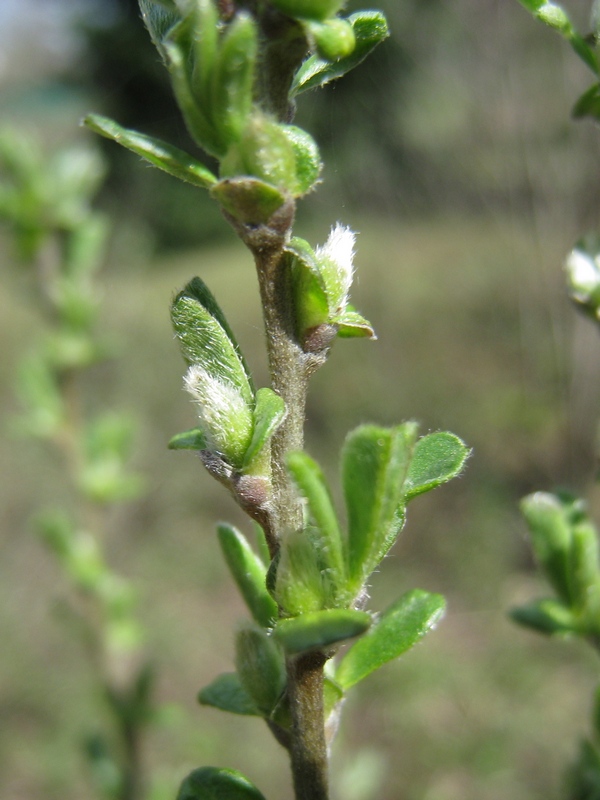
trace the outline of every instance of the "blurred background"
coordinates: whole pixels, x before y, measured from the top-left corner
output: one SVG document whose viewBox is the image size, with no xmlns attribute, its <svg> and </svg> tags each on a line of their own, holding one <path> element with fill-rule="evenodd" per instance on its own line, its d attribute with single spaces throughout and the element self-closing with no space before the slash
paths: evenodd
<svg viewBox="0 0 600 800">
<path fill-rule="evenodd" d="M 413 417 L 428 431 L 449 428 L 475 449 L 463 478 L 412 503 L 405 532 L 373 582 L 371 607 L 377 610 L 413 586 L 446 594 L 449 612 L 441 625 L 418 648 L 361 684 L 347 704 L 332 763 L 336 800 L 546 800 L 564 797 L 564 771 L 589 728 L 588 711 L 597 680 L 597 661 L 581 644 L 546 640 L 511 625 L 506 610 L 547 591 L 535 573 L 517 505 L 524 493 L 563 486 L 583 494 L 600 514 L 595 483 L 600 382 L 600 346 L 595 328 L 572 311 L 563 288 L 562 263 L 577 237 L 600 226 L 599 135 L 591 123 L 571 121 L 569 109 L 590 83 L 583 64 L 552 31 L 533 21 L 515 0 L 381 0 L 393 34 L 360 68 L 329 88 L 301 96 L 296 120 L 316 137 L 326 164 L 321 187 L 301 203 L 295 232 L 315 244 L 324 240 L 337 219 L 359 231 L 354 303 L 376 327 L 378 342 L 340 342 L 311 384 L 306 448 L 322 462 L 336 488 L 337 455 L 346 431 L 366 420 L 389 424 Z M 148 798 L 174 797 L 179 780 L 193 767 L 208 764 L 239 768 L 272 800 L 290 799 L 286 757 L 261 722 L 197 706 L 194 695 L 218 673 L 232 669 L 232 629 L 245 612 L 217 551 L 215 520 L 246 524 L 224 490 L 207 476 L 193 454 L 166 451 L 170 436 L 194 425 L 194 412 L 182 390 L 183 365 L 170 330 L 168 308 L 171 295 L 196 273 L 208 283 L 227 314 L 261 386 L 267 382 L 257 290 L 250 259 L 206 195 L 144 165 L 134 156 L 78 127 L 80 118 L 91 110 L 191 149 L 164 72 L 142 25 L 135 0 L 3 0 L 0 4 L 0 125 L 52 148 L 83 140 L 104 153 L 109 174 L 97 202 L 114 226 L 103 275 L 102 327 L 121 342 L 118 358 L 91 371 L 86 389 L 92 406 L 128 408 L 137 421 L 135 467 L 145 475 L 147 493 L 113 513 L 105 546 L 110 562 L 135 583 L 158 677 L 157 695 L 170 711 L 148 738 L 143 758 L 154 787 Z M 0 677 L 0 796 L 5 800 L 69 800 L 92 797 L 79 744 L 104 713 L 80 646 L 57 613 L 64 591 L 58 566 L 29 528 L 31 516 L 52 498 L 65 496 L 62 464 L 47 448 L 11 433 L 11 418 L 20 410 L 13 386 L 17 366 L 41 331 L 27 274 L 5 226 L 0 230 L 3 442 L 1 453 L 0 630 L 3 668 Z M 590 3 L 573 0 L 572 14 L 585 27 Z"/>
</svg>

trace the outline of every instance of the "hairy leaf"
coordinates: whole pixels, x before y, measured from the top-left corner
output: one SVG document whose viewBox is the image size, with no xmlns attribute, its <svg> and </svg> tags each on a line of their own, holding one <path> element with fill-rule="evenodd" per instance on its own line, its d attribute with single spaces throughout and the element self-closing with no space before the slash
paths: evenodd
<svg viewBox="0 0 600 800">
<path fill-rule="evenodd" d="M 405 517 L 402 501 L 402 491 L 417 433 L 417 424 L 409 422 L 394 428 L 383 428 L 371 425 L 361 426 L 348 435 L 342 451 L 342 480 L 348 515 L 348 557 L 349 577 L 357 591 L 391 547 L 403 525 Z"/>
<path fill-rule="evenodd" d="M 218 527 L 218 535 L 223 554 L 235 581 L 255 621 L 263 627 L 268 628 L 277 617 L 277 605 L 266 589 L 266 571 L 261 561 L 251 548 L 244 536 L 234 527 L 222 522 Z"/>
<path fill-rule="evenodd" d="M 86 126 L 103 136 L 112 140 L 140 156 L 153 165 L 175 177 L 192 184 L 204 188 L 209 188 L 217 182 L 217 178 L 201 163 L 188 154 L 176 147 L 159 139 L 125 128 L 108 118 L 93 114 L 87 116 L 84 120 Z"/>
<path fill-rule="evenodd" d="M 261 716 L 252 699 L 243 687 L 237 673 L 223 673 L 210 684 L 202 689 L 198 695 L 198 702 L 202 705 L 210 706 L 231 713 L 240 715 Z"/>
<path fill-rule="evenodd" d="M 284 420 L 286 413 L 285 403 L 281 397 L 269 388 L 262 388 L 257 391 L 256 396 L 254 414 L 254 427 L 252 439 L 244 458 L 244 468 L 250 467 L 254 459 L 258 458 L 268 445 L 272 436 Z"/>
<path fill-rule="evenodd" d="M 460 438 L 451 433 L 445 432 L 437 432 L 420 438 L 416 443 L 403 489 L 407 500 L 420 494 L 428 491 L 456 477 L 461 471 L 470 452 Z"/>
<path fill-rule="evenodd" d="M 441 595 L 433 594 L 418 589 L 408 592 L 386 610 L 373 624 L 367 633 L 352 646 L 341 661 L 335 673 L 335 680 L 345 690 L 352 686 L 386 663 L 397 658 L 414 646 L 440 620 L 445 608 L 445 600 Z"/>
<path fill-rule="evenodd" d="M 274 636 L 280 643 L 288 654 L 292 655 L 308 651 L 325 648 L 337 643 L 363 634 L 369 627 L 371 623 L 371 617 L 367 612 L 357 611 L 349 609 L 328 609 L 320 611 L 312 612 L 295 617 L 280 620 L 274 627 Z"/>
<path fill-rule="evenodd" d="M 378 11 L 363 11 L 349 15 L 348 20 L 352 26 L 356 40 L 355 48 L 350 55 L 333 62 L 323 59 L 316 55 L 309 57 L 301 66 L 295 76 L 291 90 L 291 96 L 296 95 L 304 91 L 321 86 L 342 76 L 362 62 L 376 46 L 389 36 L 389 31 L 387 21 L 384 15 Z"/>
</svg>

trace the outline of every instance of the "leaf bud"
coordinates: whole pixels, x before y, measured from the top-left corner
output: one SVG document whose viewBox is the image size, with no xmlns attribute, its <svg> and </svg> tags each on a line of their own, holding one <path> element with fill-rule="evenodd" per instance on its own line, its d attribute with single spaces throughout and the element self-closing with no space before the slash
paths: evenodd
<svg viewBox="0 0 600 800">
<path fill-rule="evenodd" d="M 250 119 L 239 140 L 231 146 L 221 162 L 220 177 L 231 178 L 243 176 L 253 177 L 294 194 L 297 186 L 296 175 L 296 159 L 293 146 L 281 125 L 263 114 L 255 114 Z"/>
<path fill-rule="evenodd" d="M 350 56 L 356 47 L 356 38 L 352 24 L 346 20 L 337 17 L 323 22 L 310 22 L 305 24 L 305 28 L 314 41 L 315 47 L 319 56 L 328 61 L 335 61 Z"/>
</svg>

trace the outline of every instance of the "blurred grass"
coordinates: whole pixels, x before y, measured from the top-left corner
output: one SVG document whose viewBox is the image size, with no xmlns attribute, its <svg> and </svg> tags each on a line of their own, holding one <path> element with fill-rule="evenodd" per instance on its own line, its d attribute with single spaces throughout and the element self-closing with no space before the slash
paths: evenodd
<svg viewBox="0 0 600 800">
<path fill-rule="evenodd" d="M 339 800 L 548 800 L 561 797 L 561 775 L 587 728 L 587 710 L 597 671 L 591 655 L 574 644 L 547 641 L 514 628 L 505 618 L 507 608 L 544 590 L 535 579 L 516 503 L 525 492 L 563 482 L 581 490 L 592 473 L 598 393 L 598 347 L 592 331 L 576 322 L 561 289 L 560 260 L 570 245 L 565 230 L 550 231 L 542 250 L 532 228 L 507 220 L 437 219 L 404 226 L 367 218 L 358 221 L 358 279 L 352 300 L 375 325 L 379 342 L 338 342 L 327 365 L 313 380 L 308 413 L 307 448 L 324 463 L 337 497 L 336 460 L 346 430 L 366 420 L 390 423 L 416 417 L 425 431 L 448 427 L 475 448 L 464 477 L 411 505 L 407 529 L 374 582 L 372 608 L 378 609 L 413 585 L 448 594 L 447 619 L 413 652 L 369 679 L 348 703 L 333 763 L 333 783 Z M 166 257 L 148 266 L 133 249 L 117 248 L 106 276 L 103 327 L 122 344 L 118 360 L 95 369 L 86 388 L 90 403 L 129 408 L 139 421 L 137 464 L 147 476 L 149 490 L 144 499 L 115 511 L 108 548 L 112 564 L 135 579 L 140 591 L 140 611 L 148 628 L 148 646 L 158 665 L 160 699 L 173 707 L 164 726 L 152 736 L 145 758 L 172 795 L 186 771 L 205 763 L 239 768 L 270 798 L 290 799 L 286 758 L 259 721 L 229 716 L 195 705 L 195 692 L 219 672 L 231 668 L 233 626 L 245 612 L 219 558 L 214 522 L 224 518 L 248 527 L 221 487 L 210 480 L 193 454 L 166 451 L 169 436 L 194 424 L 194 411 L 180 387 L 183 368 L 169 325 L 168 300 L 193 274 L 200 274 L 218 298 L 242 344 L 260 385 L 267 384 L 258 298 L 251 262 L 239 246 L 229 246 Z M 5 664 L 0 683 L 0 796 L 6 800 L 71 800 L 89 796 L 77 748 L 79 739 L 101 719 L 101 707 L 88 680 L 84 656 L 59 616 L 61 589 L 57 567 L 28 530 L 28 519 L 41 505 L 64 497 L 60 466 L 40 445 L 8 436 L 1 454 L 0 634 Z M 10 381 L 38 328 L 29 300 L 26 275 L 11 270 L 0 298 L 2 410 L 7 430 L 16 408 Z M 326 230 L 297 231 L 313 241 L 323 241 Z"/>
</svg>

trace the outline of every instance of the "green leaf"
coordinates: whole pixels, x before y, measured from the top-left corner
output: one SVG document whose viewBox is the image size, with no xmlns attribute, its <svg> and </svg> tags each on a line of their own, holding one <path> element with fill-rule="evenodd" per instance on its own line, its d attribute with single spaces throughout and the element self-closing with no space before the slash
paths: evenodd
<svg viewBox="0 0 600 800">
<path fill-rule="evenodd" d="M 319 611 L 306 613 L 299 616 L 280 620 L 276 623 L 273 634 L 275 638 L 289 655 L 320 649 L 327 648 L 337 643 L 363 634 L 371 624 L 371 616 L 366 612 L 349 609 L 327 609 Z"/>
<path fill-rule="evenodd" d="M 181 784 L 177 796 L 177 800 L 265 800 L 264 795 L 237 770 L 212 767 L 204 767 L 195 770 L 188 775 Z"/>
<path fill-rule="evenodd" d="M 318 55 L 325 60 L 334 62 L 351 55 L 356 45 L 356 39 L 352 25 L 347 20 L 336 17 L 322 22 L 312 21 L 304 21 L 304 27 L 309 36 L 309 41 L 314 41 Z"/>
<path fill-rule="evenodd" d="M 211 82 L 218 58 L 220 20 L 218 10 L 213 0 L 197 0 L 188 6 L 188 13 L 191 17 L 193 33 L 192 47 L 194 67 L 192 75 L 192 84 L 194 93 L 204 108 L 213 109 L 210 102 Z"/>
<path fill-rule="evenodd" d="M 268 635 L 266 631 L 255 625 L 247 624 L 238 631 L 236 638 L 236 655 L 235 659 L 236 669 L 243 687 L 263 716 L 269 717 L 282 697 L 287 681 L 283 655 L 276 641 Z"/>
<path fill-rule="evenodd" d="M 431 629 L 435 626 L 445 611 L 445 600 L 440 594 L 433 594 L 417 589 L 408 592 L 383 612 L 381 616 L 375 620 L 369 631 L 350 648 L 341 661 L 335 673 L 335 679 L 345 691 L 386 663 L 397 658 L 414 646 Z"/>
<path fill-rule="evenodd" d="M 412 451 L 417 434 L 417 424 L 409 422 L 394 428 L 383 428 L 371 425 L 361 426 L 348 435 L 342 451 L 342 480 L 348 515 L 348 546 L 349 576 L 355 591 L 359 589 L 393 544 L 405 521 L 402 489 L 406 478 Z"/>
<path fill-rule="evenodd" d="M 294 125 L 282 125 L 282 129 L 291 144 L 295 159 L 296 183 L 293 193 L 295 197 L 303 196 L 314 188 L 319 179 L 322 168 L 322 164 L 318 147 L 314 139 L 304 130 Z"/>
<path fill-rule="evenodd" d="M 331 322 L 337 326 L 338 330 L 337 335 L 341 338 L 369 338 L 374 340 L 377 338 L 371 323 L 350 307 L 346 307 L 343 313 L 332 318 Z"/>
<path fill-rule="evenodd" d="M 227 148 L 225 144 L 219 137 L 212 122 L 198 105 L 191 86 L 186 66 L 188 62 L 187 56 L 178 45 L 171 42 L 166 42 L 164 47 L 174 92 L 188 130 L 194 141 L 209 153 L 217 158 L 221 158 L 225 155 Z"/>
<path fill-rule="evenodd" d="M 211 190 L 211 196 L 222 206 L 224 210 L 237 220 L 249 226 L 258 226 L 267 224 L 271 218 L 286 201 L 285 195 L 276 187 L 268 183 L 254 178 L 243 177 L 241 178 L 229 178 L 219 181 Z"/>
<path fill-rule="evenodd" d="M 303 344 L 310 331 L 329 321 L 329 302 L 323 276 L 316 260 L 315 253 L 307 242 L 294 236 L 287 247 L 288 267 L 292 275 L 292 287 L 295 309 L 296 335 Z"/>
<path fill-rule="evenodd" d="M 272 390 L 268 388 L 262 388 L 257 391 L 256 396 L 254 414 L 254 426 L 252 440 L 244 458 L 244 469 L 249 468 L 254 460 L 258 458 L 267 446 L 271 438 L 282 422 L 286 414 L 285 404 L 282 398 Z"/>
<path fill-rule="evenodd" d="M 575 608 L 584 611 L 587 618 L 595 619 L 600 611 L 600 580 L 598 535 L 594 525 L 587 519 L 573 526 L 568 569 L 569 573 L 570 595 Z"/>
<path fill-rule="evenodd" d="M 445 432 L 437 432 L 423 437 L 418 440 L 415 446 L 403 490 L 407 500 L 435 488 L 457 476 L 461 471 L 470 452 L 461 439 L 451 433 Z"/>
<path fill-rule="evenodd" d="M 267 582 L 273 579 L 273 569 L 275 569 L 274 590 L 275 599 L 284 611 L 292 615 L 321 610 L 334 600 L 331 596 L 330 585 L 326 575 L 321 568 L 319 556 L 313 540 L 306 532 L 292 532 L 286 536 L 281 545 L 278 558 L 269 570 Z"/>
<path fill-rule="evenodd" d="M 336 14 L 343 5 L 345 0 L 271 0 L 272 5 L 284 13 L 294 18 L 301 18 L 319 20 L 323 20 Z"/>
<path fill-rule="evenodd" d="M 566 635 L 576 633 L 578 629 L 577 621 L 570 609 L 559 600 L 548 598 L 536 601 L 524 606 L 514 609 L 510 613 L 511 619 L 521 625 L 547 635 Z"/>
<path fill-rule="evenodd" d="M 344 697 L 344 692 L 341 686 L 335 681 L 325 674 L 324 678 L 323 689 L 323 697 L 325 717 L 326 720 L 332 712 Z"/>
<path fill-rule="evenodd" d="M 532 546 L 536 557 L 546 576 L 562 601 L 569 605 L 572 599 L 570 585 L 569 564 L 572 533 L 569 515 L 569 506 L 556 495 L 540 492 L 524 497 L 520 504 L 521 510 L 530 531 Z"/>
<path fill-rule="evenodd" d="M 202 705 L 210 706 L 233 714 L 253 716 L 261 716 L 252 699 L 243 687 L 237 673 L 224 673 L 219 676 L 210 684 L 201 690 L 198 695 L 198 702 Z"/>
<path fill-rule="evenodd" d="M 208 446 L 205 433 L 202 428 L 194 428 L 187 431 L 174 435 L 170 440 L 168 444 L 168 449 L 179 450 L 184 449 L 198 451 L 206 449 Z"/>
<path fill-rule="evenodd" d="M 217 54 L 213 58 L 213 66 L 211 80 L 211 92 L 208 102 L 212 119 L 220 139 L 226 147 L 239 140 L 246 125 L 252 108 L 254 73 L 257 51 L 257 37 L 256 28 L 252 15 L 240 10 L 229 25 L 220 43 Z"/>
<path fill-rule="evenodd" d="M 580 96 L 573 108 L 572 113 L 573 117 L 577 118 L 590 117 L 597 120 L 600 120 L 600 83 L 594 83 L 589 89 Z"/>
<path fill-rule="evenodd" d="M 297 187 L 295 150 L 282 125 L 267 115 L 256 112 L 249 119 L 239 140 L 229 148 L 226 155 L 221 161 L 220 178 L 252 177 L 276 187 L 281 191 L 295 194 Z"/>
<path fill-rule="evenodd" d="M 263 627 L 268 628 L 278 616 L 277 605 L 266 589 L 266 570 L 261 561 L 251 548 L 244 536 L 231 525 L 220 523 L 218 527 L 218 535 L 223 554 L 235 581 L 255 621 Z"/>
<path fill-rule="evenodd" d="M 355 48 L 350 55 L 335 62 L 331 62 L 314 55 L 308 58 L 300 67 L 294 78 L 290 93 L 292 97 L 306 90 L 319 87 L 342 76 L 362 62 L 378 44 L 385 40 L 389 35 L 387 20 L 381 12 L 375 11 L 362 11 L 349 16 L 348 21 L 352 26 L 356 41 Z"/>
<path fill-rule="evenodd" d="M 209 188 L 217 182 L 217 178 L 201 163 L 188 154 L 176 147 L 156 138 L 140 133 L 134 130 L 124 128 L 112 120 L 103 116 L 92 114 L 83 119 L 86 126 L 101 135 L 112 140 L 140 156 L 156 167 L 179 179 L 203 188 Z"/>
<path fill-rule="evenodd" d="M 166 56 L 164 49 L 163 42 L 169 31 L 179 22 L 181 18 L 174 4 L 167 0 L 139 0 L 139 5 L 143 21 L 149 33 L 153 43 L 165 60 Z"/>
<path fill-rule="evenodd" d="M 345 582 L 345 556 L 342 536 L 328 486 L 320 466 L 304 452 L 299 451 L 289 453 L 287 459 L 287 467 L 298 489 L 307 502 L 310 521 L 315 525 L 320 543 L 321 557 L 323 561 L 322 569 L 328 571 L 334 585 L 342 587 Z"/>
<path fill-rule="evenodd" d="M 546 3 L 546 0 L 518 0 L 526 9 L 532 13 L 536 14 L 539 9 Z"/>
<path fill-rule="evenodd" d="M 176 335 L 180 343 L 184 358 L 190 364 L 200 364 L 213 376 L 231 384 L 239 390 L 247 403 L 253 406 L 254 394 L 250 373 L 233 334 L 221 310 L 209 289 L 200 278 L 195 277 L 176 296 L 172 305 L 171 316 Z"/>
</svg>

